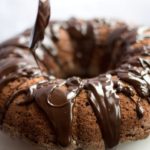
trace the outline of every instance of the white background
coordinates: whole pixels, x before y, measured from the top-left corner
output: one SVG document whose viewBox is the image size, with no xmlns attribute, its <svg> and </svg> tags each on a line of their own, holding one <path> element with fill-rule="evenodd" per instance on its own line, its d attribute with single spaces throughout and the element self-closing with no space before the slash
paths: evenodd
<svg viewBox="0 0 150 150">
<path fill-rule="evenodd" d="M 137 24 L 139 24 L 150 25 L 150 0 L 51 0 L 52 10 L 52 18 L 59 19 L 65 19 L 74 16 L 87 18 L 96 17 L 117 18 Z M 0 0 L 0 41 L 2 41 L 11 36 L 21 31 L 27 27 L 32 26 L 35 18 L 37 5 L 38 0 Z"/>
<path fill-rule="evenodd" d="M 102 17 L 111 18 L 118 18 L 134 24 L 149 25 L 150 27 L 150 0 L 51 0 L 52 12 L 52 19 L 66 19 L 70 17 L 75 16 L 82 18 Z M 35 19 L 36 11 L 38 0 L 0 0 L 0 42 L 14 35 L 28 27 L 33 25 Z M 12 140 L 5 135 L 0 132 L 0 150 L 37 150 L 37 148 L 33 148 L 30 144 L 25 143 L 18 140 Z M 117 150 L 150 150 L 150 138 L 143 141 L 139 141 L 139 142 L 121 145 Z"/>
</svg>

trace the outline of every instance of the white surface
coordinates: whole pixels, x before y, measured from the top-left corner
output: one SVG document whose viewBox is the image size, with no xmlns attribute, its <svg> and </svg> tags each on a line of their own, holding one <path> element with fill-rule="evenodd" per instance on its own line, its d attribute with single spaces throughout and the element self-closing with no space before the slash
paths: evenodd
<svg viewBox="0 0 150 150">
<path fill-rule="evenodd" d="M 15 138 L 11 138 L 7 135 L 0 132 L 0 150 L 39 150 L 41 149 L 36 146 L 24 141 L 22 141 L 19 139 Z M 117 146 L 115 150 L 150 150 L 150 137 L 145 140 L 135 141 L 137 142 L 131 142 L 127 144 L 122 144 L 118 146 Z"/>
<path fill-rule="evenodd" d="M 115 18 L 119 18 L 123 20 L 139 24 L 150 25 L 150 0 L 51 0 L 52 8 L 52 19 L 65 19 L 74 16 L 86 18 L 98 17 Z M 38 0 L 0 0 L 0 41 L 2 41 L 25 29 L 27 27 L 33 25 L 36 13 L 37 4 Z M 17 139 L 12 139 L 5 135 L 0 133 L 0 150 L 38 150 L 38 148 L 34 147 L 27 143 L 21 141 Z M 121 150 L 150 150 L 150 137 L 148 139 L 136 142 L 134 142 L 127 144 L 123 144 L 116 149 Z"/>
</svg>

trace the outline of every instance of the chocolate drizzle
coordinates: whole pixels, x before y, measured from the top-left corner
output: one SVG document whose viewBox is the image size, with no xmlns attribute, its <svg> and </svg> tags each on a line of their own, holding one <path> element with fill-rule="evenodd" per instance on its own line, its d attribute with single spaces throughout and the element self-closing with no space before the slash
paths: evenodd
<svg viewBox="0 0 150 150">
<path fill-rule="evenodd" d="M 119 78 L 120 79 L 133 87 L 133 89 L 128 87 L 128 88 L 121 86 L 121 88 L 118 88 L 118 92 L 122 92 L 123 93 L 127 96 L 134 102 L 136 106 L 136 110 L 138 118 L 140 119 L 142 118 L 144 114 L 144 110 L 141 104 L 141 99 L 142 98 L 147 100 L 149 103 L 150 89 L 150 64 L 149 59 L 145 56 L 149 56 L 149 48 L 144 46 L 139 53 L 141 56 L 138 56 L 138 53 L 135 60 L 134 58 L 132 61 L 127 61 L 129 60 L 128 58 L 130 57 L 126 57 L 124 62 L 128 62 L 128 64 L 124 64 L 118 69 L 117 69 L 116 73 Z M 133 91 L 136 91 L 138 95 L 138 96 L 142 97 L 138 99 L 138 101 L 135 101 L 133 97 L 135 92 Z M 128 50 L 128 54 L 129 56 L 129 52 Z M 142 55 L 144 57 L 141 57 Z M 144 50 L 144 54 L 143 52 Z M 132 51 L 131 52 L 132 54 Z M 132 63 L 129 63 L 130 62 Z"/>
<path fill-rule="evenodd" d="M 134 61 L 138 61 L 141 66 L 137 67 L 129 67 L 127 71 L 127 67 L 126 70 L 122 70 L 118 71 L 118 77 L 122 80 L 129 83 L 130 84 L 137 90 L 138 94 L 142 97 L 149 97 L 150 93 L 149 94 L 150 83 L 149 81 L 150 77 L 149 72 L 150 74 L 150 68 L 148 60 L 147 60 L 143 58 L 138 58 L 140 59 Z"/>
<path fill-rule="evenodd" d="M 121 116 L 119 104 L 119 98 L 116 94 L 116 90 L 115 92 L 113 83 L 111 75 L 107 74 L 106 76 L 99 77 L 99 79 L 93 80 L 87 82 L 86 89 L 89 90 L 89 96 L 91 104 L 95 113 L 97 117 L 98 122 L 101 128 L 102 133 L 106 146 L 107 147 L 111 148 L 118 144 L 120 137 L 120 128 Z"/>
<path fill-rule="evenodd" d="M 119 78 L 124 81 L 127 82 L 133 86 L 137 91 L 140 96 L 145 97 L 149 96 L 149 91 L 148 86 L 145 80 L 141 79 L 140 76 L 135 75 L 134 73 L 128 72 L 122 72 L 124 73 L 120 72 L 119 71 L 118 76 Z"/>
<path fill-rule="evenodd" d="M 44 38 L 45 30 L 49 22 L 50 16 L 50 7 L 49 0 L 39 0 L 39 4 L 37 16 L 35 24 L 32 32 L 29 48 L 30 48 L 35 60 L 39 67 L 40 67 L 39 62 L 38 64 L 39 60 L 35 52 L 36 49 L 40 43 Z"/>
<path fill-rule="evenodd" d="M 37 44 L 41 41 L 43 40 L 44 36 L 45 29 L 49 22 L 50 14 L 50 9 L 49 0 L 39 0 L 39 4 L 37 16 L 34 28 L 33 29 L 33 30 L 30 42 L 30 46 L 28 46 L 32 49 L 34 49 L 38 46 Z"/>
<path fill-rule="evenodd" d="M 62 145 L 63 146 L 67 146 L 71 141 L 72 134 L 71 132 L 72 118 L 73 118 L 72 114 L 73 102 L 74 98 L 78 95 L 79 89 L 80 88 L 76 85 L 77 87 L 72 89 L 71 91 L 72 85 L 67 81 L 62 81 L 59 83 L 55 83 L 53 86 L 53 83 L 49 84 L 47 87 L 39 89 L 36 91 L 35 100 L 36 100 L 38 105 L 44 110 L 47 115 L 49 119 L 49 120 L 53 126 L 55 131 L 58 144 Z M 66 87 L 66 88 L 62 85 L 66 85 L 70 87 Z"/>
<path fill-rule="evenodd" d="M 0 77 L 1 75 L 0 84 L 0 90 L 2 90 L 2 89 L 5 85 L 11 81 L 18 79 L 16 78 L 25 77 L 30 78 L 32 77 L 41 76 L 40 72 L 37 66 L 34 61 L 32 56 L 30 56 L 28 51 L 24 51 L 20 49 L 13 47 L 8 47 L 10 48 L 9 51 L 5 51 L 5 47 L 4 49 L 2 48 L 0 52 L 0 60 L 1 58 L 0 65 Z"/>
</svg>

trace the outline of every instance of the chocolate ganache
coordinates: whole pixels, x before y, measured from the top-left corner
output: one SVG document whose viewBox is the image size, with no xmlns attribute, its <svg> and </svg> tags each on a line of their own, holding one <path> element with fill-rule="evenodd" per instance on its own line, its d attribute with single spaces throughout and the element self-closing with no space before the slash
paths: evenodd
<svg viewBox="0 0 150 150">
<path fill-rule="evenodd" d="M 37 63 L 37 65 L 39 60 L 38 57 L 36 55 L 36 49 L 40 43 L 44 38 L 44 36 L 45 30 L 49 22 L 50 16 L 50 7 L 49 0 L 39 0 L 39 4 L 37 16 L 36 20 L 32 33 L 29 47 L 31 50 L 35 60 Z M 38 65 L 39 67 L 41 66 L 39 65 Z"/>
<path fill-rule="evenodd" d="M 28 46 L 32 49 L 34 49 L 38 46 L 39 42 L 41 42 L 42 41 L 44 37 L 44 33 L 47 26 L 49 22 L 50 16 L 50 7 L 49 0 L 39 0 L 39 4 L 37 16 L 35 24 L 33 30 L 30 42 L 30 46 Z"/>
<path fill-rule="evenodd" d="M 3 108 L 0 108 L 0 124 L 2 125 L 7 111 L 14 99 L 21 94 L 25 94 L 25 98 L 16 105 L 28 105 L 33 102 L 36 102 L 40 109 L 43 110 L 54 130 L 56 135 L 56 142 L 62 146 L 68 146 L 72 140 L 72 126 L 74 115 L 73 111 L 77 96 L 84 90 L 88 96 L 88 100 L 93 110 L 102 133 L 106 148 L 111 148 L 117 145 L 120 139 L 121 113 L 119 98 L 120 100 L 119 94 L 121 93 L 128 97 L 135 105 L 137 116 L 140 120 L 144 115 L 145 110 L 144 110 L 140 102 L 144 99 L 150 103 L 150 63 L 149 59 L 150 53 L 150 46 L 145 44 L 142 48 L 138 49 L 130 47 L 131 43 L 148 38 L 143 36 L 145 31 L 142 32 L 142 38 L 136 37 L 138 32 L 135 28 L 131 31 L 124 25 L 120 28 L 118 28 L 112 32 L 108 38 L 108 43 L 98 43 L 98 35 L 97 24 L 101 24 L 99 20 L 95 20 L 86 22 L 81 22 L 73 18 L 67 22 L 52 22 L 50 26 L 47 27 L 50 14 L 49 0 L 39 0 L 39 7 L 36 21 L 30 42 L 30 50 L 27 46 L 26 39 L 23 43 L 18 41 L 17 37 L 14 41 L 8 41 L 0 46 L 0 90 L 11 81 L 17 80 L 18 78 L 23 77 L 31 78 L 44 76 L 44 80 L 23 89 L 17 90 L 6 101 Z M 91 59 L 95 53 L 94 49 L 98 47 L 105 47 L 107 52 L 103 54 L 103 59 L 107 58 L 108 60 L 113 61 L 111 67 L 106 63 L 106 70 L 110 68 L 114 70 L 110 71 L 106 74 L 102 74 L 94 78 L 82 79 L 79 77 L 71 77 L 67 79 L 61 79 L 51 78 L 53 75 L 47 61 L 52 57 L 59 67 L 62 67 L 62 63 L 58 55 L 58 50 L 54 43 L 58 43 L 60 37 L 59 32 L 61 28 L 66 30 L 72 40 L 77 42 L 78 44 L 74 46 L 74 59 L 83 69 L 80 76 L 84 76 L 87 74 Z M 121 40 L 120 45 L 122 45 L 122 51 L 114 49 L 115 43 L 119 39 Z M 46 76 L 45 76 L 39 66 L 46 67 Z M 43 60 L 46 58 L 46 54 L 51 57 L 49 59 Z M 27 31 L 27 32 L 28 38 L 31 32 Z M 117 63 L 116 59 L 119 55 L 120 57 Z M 39 52 L 40 53 L 44 56 L 41 59 Z M 38 53 L 35 55 L 35 49 Z M 139 99 L 135 98 L 136 95 Z M 40 46 L 39 44 L 43 40 Z M 114 66 L 118 66 L 115 69 Z"/>
</svg>

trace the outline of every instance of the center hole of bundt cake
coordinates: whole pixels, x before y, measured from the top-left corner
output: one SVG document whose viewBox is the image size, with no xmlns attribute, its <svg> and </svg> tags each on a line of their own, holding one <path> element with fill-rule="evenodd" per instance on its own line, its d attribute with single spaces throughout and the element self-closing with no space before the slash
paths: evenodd
<svg viewBox="0 0 150 150">
<path fill-rule="evenodd" d="M 129 31 L 126 25 L 122 23 L 113 24 L 112 27 L 106 23 L 102 24 L 96 31 L 92 24 L 100 24 L 96 20 L 92 22 L 82 22 L 75 20 L 71 20 L 71 22 L 69 21 L 67 26 L 63 28 L 59 28 L 57 32 L 55 30 L 52 34 L 57 39 L 53 39 L 55 46 L 51 46 L 51 51 L 56 53 L 52 58 L 55 64 L 50 64 L 50 68 L 52 71 L 53 75 L 59 78 L 66 78 L 76 76 L 83 78 L 90 78 L 108 72 L 109 70 L 113 70 L 118 67 L 121 60 L 124 56 L 128 47 L 135 39 L 136 31 Z M 52 31 L 56 24 L 51 24 Z M 60 34 L 55 35 L 58 31 Z M 51 55 L 53 56 L 53 53 Z"/>
<path fill-rule="evenodd" d="M 130 41 L 127 41 L 126 37 L 131 36 L 131 41 L 131 43 L 134 39 L 134 32 L 132 36 L 130 34 L 125 25 L 121 24 L 120 24 L 116 26 L 116 27 L 109 31 L 108 28 L 110 27 L 106 27 L 108 31 L 107 30 L 107 35 L 103 34 L 104 30 L 101 34 L 101 38 L 103 39 L 95 39 L 95 35 L 93 32 L 93 28 L 89 27 L 88 32 L 83 35 L 81 34 L 83 34 L 79 29 L 79 31 L 75 28 L 71 26 L 67 31 L 65 29 L 61 29 L 60 35 L 61 33 L 60 39 L 56 42 L 59 44 L 59 48 L 58 53 L 54 61 L 58 65 L 55 67 L 54 65 L 54 76 L 58 77 L 59 78 L 66 78 L 74 76 L 77 76 L 83 78 L 89 78 L 108 72 L 109 70 L 113 70 L 118 67 L 121 60 L 123 58 Z M 56 71 L 55 73 L 56 67 L 59 67 L 58 72 Z"/>
<path fill-rule="evenodd" d="M 64 66 L 63 64 L 61 68 L 60 66 L 60 71 L 56 76 L 55 74 L 53 75 L 59 78 L 64 78 L 64 79 L 75 76 L 82 78 L 89 78 L 99 76 L 97 75 L 102 74 L 114 69 L 117 68 L 122 57 L 120 55 L 121 50 L 117 55 L 116 53 L 112 53 L 113 51 L 113 49 L 111 49 L 110 48 L 109 53 L 107 49 L 103 49 L 103 51 L 100 55 L 100 53 L 96 51 L 93 53 L 93 57 L 92 55 L 87 56 L 87 55 L 85 56 L 90 58 L 86 60 L 87 59 L 82 58 L 82 60 L 69 61 L 64 63 Z"/>
<path fill-rule="evenodd" d="M 90 60 L 89 58 L 87 63 L 86 61 L 88 60 L 84 59 L 80 61 L 70 62 L 69 62 L 64 65 L 61 71 L 62 75 L 60 77 L 65 79 L 71 77 L 76 76 L 82 78 L 88 78 L 95 77 L 101 74 L 108 72 L 117 68 L 121 59 L 121 56 L 117 55 L 119 54 L 114 54 L 110 52 L 111 50 L 107 54 L 107 49 L 104 49 L 102 54 L 100 56 L 99 52 L 94 52 L 93 56 L 90 57 Z M 70 64 L 70 63 L 72 64 L 73 62 L 73 68 Z"/>
<path fill-rule="evenodd" d="M 61 58 L 64 62 L 64 63 L 61 68 L 61 72 L 63 75 L 59 77 L 63 78 L 66 78 L 74 76 L 77 76 L 83 78 L 89 78 L 99 76 L 97 75 L 102 74 L 114 69 L 118 68 L 125 53 L 127 48 L 126 44 L 122 42 L 116 42 L 112 47 L 112 44 L 105 45 L 99 48 L 100 47 L 96 48 L 88 47 L 83 46 L 83 49 L 76 49 L 74 50 L 75 52 L 66 58 L 62 57 Z M 80 52 L 79 58 L 77 52 Z M 68 57 L 73 57 L 70 59 L 68 59 Z M 83 44 L 82 41 L 81 43 L 77 43 L 79 44 Z M 84 50 L 85 52 L 82 51 Z"/>
</svg>

